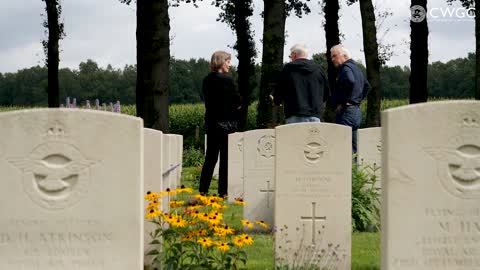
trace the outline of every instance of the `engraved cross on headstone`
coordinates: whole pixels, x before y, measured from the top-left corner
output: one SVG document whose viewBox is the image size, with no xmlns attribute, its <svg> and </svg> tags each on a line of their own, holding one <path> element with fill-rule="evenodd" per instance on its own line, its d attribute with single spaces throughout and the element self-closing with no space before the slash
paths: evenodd
<svg viewBox="0 0 480 270">
<path fill-rule="evenodd" d="M 269 180 L 265 181 L 267 182 L 267 188 L 265 189 L 260 189 L 259 191 L 262 193 L 266 193 L 267 207 L 268 208 L 270 208 L 270 193 L 275 191 L 275 190 L 270 188 L 270 182 Z"/>
<path fill-rule="evenodd" d="M 316 214 L 316 202 L 312 202 L 312 215 L 310 216 L 302 216 L 300 217 L 301 221 L 311 221 L 312 223 L 312 244 L 315 244 L 316 226 L 315 226 L 317 221 L 324 220 L 325 222 L 326 218 L 325 216 L 321 217 L 317 217 Z"/>
</svg>

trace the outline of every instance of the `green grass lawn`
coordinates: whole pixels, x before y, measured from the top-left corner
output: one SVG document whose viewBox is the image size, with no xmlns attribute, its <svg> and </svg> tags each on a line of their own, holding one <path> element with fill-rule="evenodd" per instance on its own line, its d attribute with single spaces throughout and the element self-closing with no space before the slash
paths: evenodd
<svg viewBox="0 0 480 270">
<path fill-rule="evenodd" d="M 380 237 L 379 233 L 352 233 L 352 265 L 351 269 L 356 270 L 376 270 L 380 269 Z M 274 269 L 273 265 L 274 259 L 273 242 L 272 233 L 258 231 L 249 233 L 254 239 L 254 245 L 245 247 L 248 257 L 246 269 L 251 270 L 269 270 Z M 225 210 L 224 217 L 226 224 L 238 231 L 242 230 L 241 220 L 242 218 L 242 207 L 237 205 L 231 205 Z M 198 169 L 191 167 L 189 168 L 183 168 L 182 177 L 182 183 L 186 186 L 194 188 L 194 190 L 198 189 Z M 210 194 L 215 194 L 217 187 L 217 181 L 213 180 L 210 189 Z"/>
</svg>

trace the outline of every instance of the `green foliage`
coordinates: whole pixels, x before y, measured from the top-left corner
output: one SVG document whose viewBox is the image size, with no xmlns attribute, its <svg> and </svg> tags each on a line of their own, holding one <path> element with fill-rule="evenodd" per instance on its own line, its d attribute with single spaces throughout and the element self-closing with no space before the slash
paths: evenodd
<svg viewBox="0 0 480 270">
<path fill-rule="evenodd" d="M 224 210 L 226 205 L 221 198 L 213 196 L 208 197 L 196 195 L 192 197 L 179 195 L 179 191 L 190 192 L 187 188 L 182 188 L 174 191 L 158 193 L 147 193 L 146 199 L 150 201 L 147 207 L 147 213 L 146 217 L 154 223 L 155 227 L 150 233 L 152 247 L 145 254 L 152 257 L 152 266 L 161 265 L 163 270 L 191 269 L 220 270 L 234 270 L 247 263 L 247 255 L 243 248 L 254 243 L 253 238 L 245 234 L 239 234 L 226 223 Z M 162 195 L 167 196 L 170 203 L 170 209 L 164 214 L 158 211 L 158 202 Z M 195 199 L 196 208 L 184 207 L 184 199 Z"/>
<path fill-rule="evenodd" d="M 372 227 L 378 230 L 380 223 L 380 189 L 378 181 L 378 176 L 380 167 L 375 164 L 366 164 L 361 161 L 360 164 L 352 163 L 352 227 L 353 231 L 366 231 Z"/>
<path fill-rule="evenodd" d="M 204 161 L 204 156 L 203 151 L 197 148 L 195 148 L 191 146 L 192 147 L 186 148 L 183 152 L 183 166 L 188 167 L 198 167 L 203 165 Z"/>
</svg>

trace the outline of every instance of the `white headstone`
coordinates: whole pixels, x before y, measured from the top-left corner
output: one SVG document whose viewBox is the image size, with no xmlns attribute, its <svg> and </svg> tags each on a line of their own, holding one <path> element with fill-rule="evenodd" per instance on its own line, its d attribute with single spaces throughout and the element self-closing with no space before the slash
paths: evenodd
<svg viewBox="0 0 480 270">
<path fill-rule="evenodd" d="M 381 133 L 381 128 L 379 127 L 370 128 L 358 129 L 358 148 L 357 152 L 358 156 L 358 163 L 363 166 L 366 167 L 367 173 L 375 174 L 377 178 L 376 186 L 379 188 L 381 187 L 381 152 L 382 148 Z"/>
<path fill-rule="evenodd" d="M 480 101 L 447 101 L 445 102 L 432 102 L 387 110 L 382 113 L 382 131 L 383 145 L 382 162 L 383 166 L 382 199 L 382 269 L 389 270 L 395 269 L 410 270 L 430 269 L 443 270 L 463 270 L 480 269 Z"/>
<path fill-rule="evenodd" d="M 178 139 L 177 144 L 177 164 L 179 164 L 178 168 L 177 169 L 177 186 L 179 186 L 181 185 L 181 181 L 183 164 L 183 136 L 181 135 L 177 135 Z"/>
<path fill-rule="evenodd" d="M 62 270 L 66 269 L 87 270 L 122 269 L 126 270 L 143 269 L 143 131 L 143 124 L 140 118 L 98 111 L 59 109 L 39 109 L 0 113 L 0 229 L 0 269 Z"/>
<path fill-rule="evenodd" d="M 323 266 L 329 261 L 338 259 L 333 254 L 334 249 L 339 260 L 332 269 L 350 269 L 351 231 L 351 129 L 345 126 L 322 123 L 301 123 L 284 125 L 276 128 L 275 197 L 275 224 L 277 228 L 275 236 L 275 256 L 277 265 L 286 265 L 295 262 Z"/>
<path fill-rule="evenodd" d="M 228 139 L 228 192 L 229 196 L 228 198 L 230 202 L 234 201 L 237 198 L 242 198 L 242 200 L 244 196 L 243 163 L 243 133 L 235 133 L 229 134 Z"/>
<path fill-rule="evenodd" d="M 144 128 L 144 187 L 145 185 L 144 191 L 159 192 L 163 191 L 162 184 L 162 174 L 163 170 L 162 157 L 162 139 L 163 135 L 161 131 L 152 129 Z M 156 246 L 148 244 L 153 240 L 149 234 L 157 228 L 154 224 L 148 220 L 145 220 L 144 227 L 144 250 L 149 250 L 153 248 L 159 249 L 160 245 Z M 145 256 L 144 261 L 144 265 L 150 265 L 151 263 L 152 256 Z M 144 201 L 144 210 L 148 204 L 148 201 Z M 164 205 L 160 205 L 161 210 Z"/>
<path fill-rule="evenodd" d="M 273 129 L 261 129 L 244 132 L 244 153 L 243 157 L 244 169 L 244 200 L 246 204 L 243 208 L 243 218 L 252 221 L 264 221 L 273 226 L 274 192 L 275 194 L 274 172 L 275 150 L 275 133 Z"/>
</svg>

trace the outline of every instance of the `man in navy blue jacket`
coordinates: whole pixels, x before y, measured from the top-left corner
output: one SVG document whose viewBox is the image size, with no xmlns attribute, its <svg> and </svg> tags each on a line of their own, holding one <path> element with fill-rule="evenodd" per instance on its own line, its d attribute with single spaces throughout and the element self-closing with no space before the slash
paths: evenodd
<svg viewBox="0 0 480 270">
<path fill-rule="evenodd" d="M 353 153 L 357 153 L 357 131 L 362 121 L 362 113 L 360 107 L 361 102 L 367 95 L 371 87 L 361 70 L 359 68 L 356 62 L 351 59 L 350 52 L 342 44 L 331 47 L 331 58 L 333 63 L 339 70 L 332 98 L 336 114 L 336 123 L 339 124 L 349 126 L 352 128 L 352 149 Z"/>
</svg>

